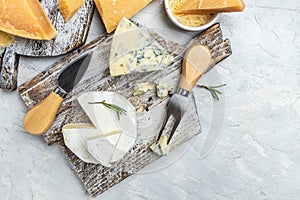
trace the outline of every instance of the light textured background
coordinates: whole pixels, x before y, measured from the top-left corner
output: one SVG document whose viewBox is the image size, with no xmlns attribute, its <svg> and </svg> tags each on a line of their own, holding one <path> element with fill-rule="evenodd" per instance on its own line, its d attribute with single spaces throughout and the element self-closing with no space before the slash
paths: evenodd
<svg viewBox="0 0 300 200">
<path fill-rule="evenodd" d="M 204 76 L 200 83 L 216 84 L 227 83 L 228 85 L 221 97 L 222 101 L 218 103 L 213 102 L 207 91 L 196 89 L 199 117 L 203 127 L 203 133 L 168 156 L 149 166 L 140 173 L 131 177 L 107 191 L 96 199 L 173 199 L 261 199 L 296 200 L 300 199 L 300 48 L 300 0 L 283 1 L 277 0 L 264 0 L 250 1 L 246 0 L 247 7 L 243 13 L 223 14 L 220 20 L 225 37 L 231 39 L 233 55 Z M 48 147 L 41 137 L 34 137 L 25 133 L 22 127 L 22 122 L 26 109 L 16 91 L 12 93 L 0 90 L 0 199 L 25 200 L 80 199 L 89 199 L 82 185 L 65 158 L 62 149 L 56 145 Z M 159 28 L 166 37 L 182 42 L 194 34 L 181 31 L 171 24 L 164 13 L 162 1 L 155 0 L 133 19 L 152 28 Z M 49 59 L 29 58 L 21 57 L 19 84 L 27 81 L 59 58 Z M 100 35 L 103 31 L 99 16 L 95 13 L 89 37 L 89 41 Z M 203 142 L 210 137 L 209 133 L 218 134 L 213 136 L 218 139 L 212 151 L 205 157 L 199 153 L 203 151 Z M 168 34 L 164 31 L 166 28 L 181 32 L 177 34 Z M 216 132 L 221 125 L 222 132 Z"/>
</svg>

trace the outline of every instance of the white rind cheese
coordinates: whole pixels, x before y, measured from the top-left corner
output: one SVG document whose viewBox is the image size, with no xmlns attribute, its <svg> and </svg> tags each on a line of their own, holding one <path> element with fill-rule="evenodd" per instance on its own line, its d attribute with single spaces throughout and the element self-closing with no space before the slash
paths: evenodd
<svg viewBox="0 0 300 200">
<path fill-rule="evenodd" d="M 63 136 L 65 144 L 77 157 L 87 163 L 99 164 L 97 163 L 99 163 L 90 153 L 87 149 L 84 141 L 82 141 L 82 137 L 81 134 L 84 134 L 90 136 L 89 132 L 96 129 L 91 125 L 89 124 L 66 124 L 62 129 Z M 97 132 L 97 135 L 99 135 L 99 132 Z M 83 129 L 85 130 L 80 130 Z"/>
<path fill-rule="evenodd" d="M 147 72 L 166 69 L 173 61 L 173 57 L 157 42 L 153 39 L 150 35 L 127 19 L 123 18 L 117 28 L 113 40 L 110 55 L 110 72 L 111 76 L 117 76 L 127 74 L 134 72 Z"/>
<path fill-rule="evenodd" d="M 93 124 L 68 124 L 63 127 L 63 134 L 66 146 L 76 155 L 82 160 L 88 163 L 100 164 L 109 168 L 113 162 L 116 162 L 123 158 L 134 145 L 137 137 L 137 133 L 136 114 L 135 109 L 129 101 L 117 93 L 109 92 L 89 92 L 82 95 L 77 100 L 90 119 Z M 116 113 L 101 104 L 89 104 L 93 102 L 100 102 L 105 100 L 107 103 L 111 103 L 119 106 L 126 110 L 126 115 L 121 115 L 120 120 L 118 120 Z"/>
<path fill-rule="evenodd" d="M 114 155 L 116 147 L 117 144 L 120 139 L 120 134 L 115 134 L 117 135 L 112 135 L 105 137 L 100 137 L 95 139 L 89 140 L 86 141 L 88 150 L 91 154 L 100 164 L 104 166 L 109 167 L 111 166 L 111 159 Z"/>
</svg>

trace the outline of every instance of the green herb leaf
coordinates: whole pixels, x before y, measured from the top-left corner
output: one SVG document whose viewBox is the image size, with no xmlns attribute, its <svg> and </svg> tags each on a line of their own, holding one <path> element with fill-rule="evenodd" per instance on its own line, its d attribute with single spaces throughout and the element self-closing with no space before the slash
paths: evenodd
<svg viewBox="0 0 300 200">
<path fill-rule="evenodd" d="M 218 94 L 222 94 L 223 93 L 216 89 L 222 87 L 227 86 L 227 84 L 221 84 L 223 85 L 213 86 L 197 85 L 198 87 L 203 88 L 209 91 L 211 94 L 213 98 L 214 99 L 218 101 L 219 101 L 219 97 Z"/>
<path fill-rule="evenodd" d="M 122 115 L 126 115 L 127 113 L 128 112 L 124 109 L 114 104 L 106 103 L 105 100 L 104 101 L 98 102 L 89 102 L 89 104 L 101 104 L 110 109 L 116 112 L 118 119 L 119 120 L 120 120 L 120 116 Z"/>
</svg>

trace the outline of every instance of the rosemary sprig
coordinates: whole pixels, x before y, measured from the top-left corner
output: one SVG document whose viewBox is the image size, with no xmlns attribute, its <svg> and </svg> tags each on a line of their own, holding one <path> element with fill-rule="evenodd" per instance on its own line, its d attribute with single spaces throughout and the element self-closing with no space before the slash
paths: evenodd
<svg viewBox="0 0 300 200">
<path fill-rule="evenodd" d="M 218 95 L 223 93 L 216 89 L 218 88 L 226 86 L 228 84 L 221 84 L 223 85 L 213 86 L 197 85 L 198 87 L 203 88 L 209 91 L 214 99 L 218 101 L 219 101 L 219 97 Z"/>
<path fill-rule="evenodd" d="M 105 106 L 110 109 L 111 109 L 116 112 L 118 119 L 119 120 L 120 120 L 120 116 L 122 115 L 126 115 L 127 113 L 128 112 L 124 109 L 114 104 L 106 103 L 104 99 L 103 101 L 99 102 L 89 102 L 89 104 L 101 104 Z"/>
</svg>

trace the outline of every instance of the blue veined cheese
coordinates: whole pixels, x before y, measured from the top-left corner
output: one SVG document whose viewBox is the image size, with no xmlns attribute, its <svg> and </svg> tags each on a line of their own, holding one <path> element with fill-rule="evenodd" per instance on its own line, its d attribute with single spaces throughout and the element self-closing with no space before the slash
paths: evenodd
<svg viewBox="0 0 300 200">
<path fill-rule="evenodd" d="M 164 98 L 168 96 L 169 92 L 169 88 L 167 84 L 165 83 L 161 83 L 161 82 L 157 84 L 156 85 L 157 96 L 160 98 Z"/>
<path fill-rule="evenodd" d="M 166 69 L 174 60 L 173 57 L 154 39 L 150 35 L 127 19 L 123 18 L 116 29 L 115 34 L 113 38 L 111 50 L 110 55 L 110 72 L 111 76 L 117 76 L 127 74 L 134 72 L 147 72 Z"/>
<path fill-rule="evenodd" d="M 159 155 L 164 155 L 164 156 L 168 154 L 170 151 L 170 145 L 167 144 L 168 138 L 168 136 L 167 135 L 163 135 L 163 137 L 162 135 L 159 141 L 157 141 L 150 146 L 151 151 Z"/>
<path fill-rule="evenodd" d="M 140 83 L 136 83 L 134 87 L 134 91 L 133 95 L 135 96 L 143 94 L 148 91 L 153 89 L 152 88 L 152 87 L 150 83 L 148 82 L 142 82 Z"/>
</svg>

